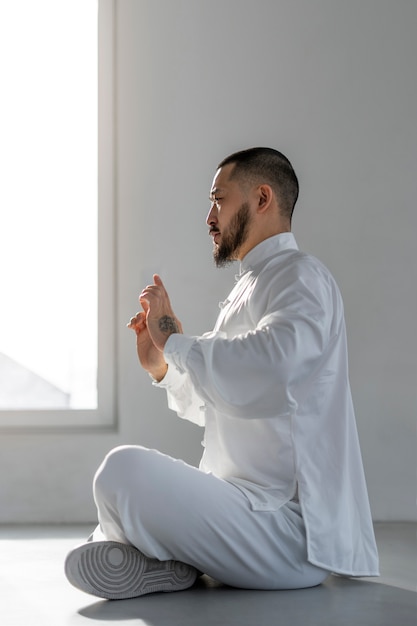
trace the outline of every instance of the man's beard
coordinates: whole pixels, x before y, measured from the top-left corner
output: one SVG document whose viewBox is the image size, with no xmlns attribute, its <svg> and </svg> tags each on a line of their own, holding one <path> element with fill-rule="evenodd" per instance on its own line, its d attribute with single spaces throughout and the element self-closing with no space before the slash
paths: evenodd
<svg viewBox="0 0 417 626">
<path fill-rule="evenodd" d="M 222 268 L 237 259 L 237 254 L 240 248 L 246 240 L 248 236 L 251 219 L 249 209 L 249 202 L 243 203 L 238 211 L 232 219 L 227 229 L 222 234 L 220 244 L 214 249 L 213 256 L 215 263 L 218 268 Z"/>
</svg>

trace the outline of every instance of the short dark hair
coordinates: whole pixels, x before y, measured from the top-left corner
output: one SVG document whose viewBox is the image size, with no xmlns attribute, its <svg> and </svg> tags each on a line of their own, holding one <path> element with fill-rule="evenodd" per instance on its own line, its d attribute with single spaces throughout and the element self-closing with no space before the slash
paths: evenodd
<svg viewBox="0 0 417 626">
<path fill-rule="evenodd" d="M 299 190 L 298 179 L 290 162 L 287 157 L 280 152 L 274 149 L 261 147 L 256 147 L 236 152 L 223 159 L 218 166 L 218 169 L 229 164 L 236 164 L 231 174 L 230 178 L 239 178 L 243 183 L 246 181 L 250 183 L 268 183 L 276 194 L 281 213 L 291 221 L 293 212 L 298 196 Z"/>
</svg>

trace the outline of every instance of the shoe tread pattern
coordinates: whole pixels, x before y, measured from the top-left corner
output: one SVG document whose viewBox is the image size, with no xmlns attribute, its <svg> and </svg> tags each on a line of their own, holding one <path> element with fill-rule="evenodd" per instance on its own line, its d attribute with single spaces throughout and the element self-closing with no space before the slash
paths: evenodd
<svg viewBox="0 0 417 626">
<path fill-rule="evenodd" d="M 71 583 L 86 592 L 106 599 L 126 599 L 156 592 L 178 591 L 190 587 L 196 579 L 197 572 L 194 568 L 178 561 L 160 561 L 148 558 L 132 546 L 115 542 L 106 541 L 86 544 L 73 551 L 72 558 L 70 553 L 66 563 L 67 576 Z"/>
</svg>

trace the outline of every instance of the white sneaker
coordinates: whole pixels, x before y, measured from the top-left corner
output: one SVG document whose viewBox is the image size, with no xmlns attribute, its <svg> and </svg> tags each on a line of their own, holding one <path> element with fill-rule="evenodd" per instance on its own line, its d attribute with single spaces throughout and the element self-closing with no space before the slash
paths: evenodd
<svg viewBox="0 0 417 626">
<path fill-rule="evenodd" d="M 72 550 L 68 555 L 65 562 L 65 573 L 70 583 L 77 588 L 87 593 L 106 599 L 127 599 L 155 592 L 167 592 L 184 590 L 192 585 L 197 577 L 197 570 L 191 566 L 175 560 L 164 561 L 148 558 L 133 546 L 111 541 L 92 541 L 81 545 Z"/>
</svg>

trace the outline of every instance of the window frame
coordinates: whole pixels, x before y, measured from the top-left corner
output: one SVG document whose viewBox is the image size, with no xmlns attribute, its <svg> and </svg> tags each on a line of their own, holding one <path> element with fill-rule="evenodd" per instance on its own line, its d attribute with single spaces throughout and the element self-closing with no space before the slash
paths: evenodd
<svg viewBox="0 0 417 626">
<path fill-rule="evenodd" d="M 98 405 L 96 409 L 50 409 L 0 410 L 0 430 L 26 431 L 47 429 L 59 432 L 63 430 L 96 429 L 114 430 L 117 424 L 116 397 L 116 226 L 115 196 L 116 192 L 115 141 L 115 0 L 98 0 L 98 103 L 98 144 L 97 148 L 98 160 L 98 297 L 97 305 L 98 323 L 97 387 L 98 391 Z"/>
</svg>

